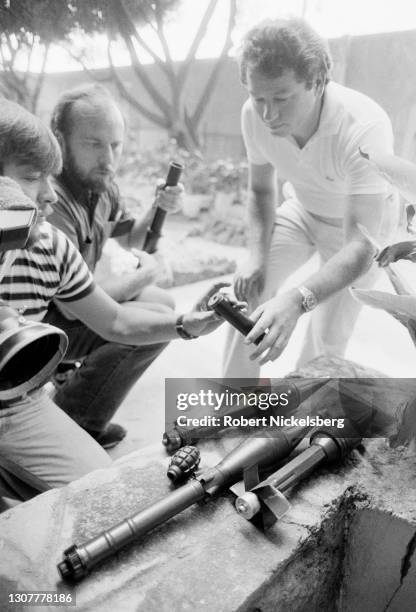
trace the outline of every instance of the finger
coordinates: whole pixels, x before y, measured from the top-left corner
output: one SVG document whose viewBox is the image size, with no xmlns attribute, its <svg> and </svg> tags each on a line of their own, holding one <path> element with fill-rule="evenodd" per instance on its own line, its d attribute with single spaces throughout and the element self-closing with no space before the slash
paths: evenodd
<svg viewBox="0 0 416 612">
<path fill-rule="evenodd" d="M 407 254 L 409 255 L 403 258 L 411 261 L 414 262 L 416 261 L 416 250 L 414 250 Z"/>
<path fill-rule="evenodd" d="M 221 281 L 214 284 L 198 301 L 194 308 L 196 310 L 208 310 L 208 303 L 211 297 L 219 291 L 225 287 L 229 287 L 231 283 L 227 282 Z"/>
<path fill-rule="evenodd" d="M 231 283 L 222 281 L 216 283 L 208 290 L 206 294 L 204 294 L 203 299 L 207 301 L 214 295 L 217 293 L 222 289 L 231 285 Z"/>
<path fill-rule="evenodd" d="M 387 266 L 394 261 L 394 257 L 390 251 L 386 251 L 383 255 L 384 256 L 380 257 L 376 260 L 381 267 L 385 267 Z"/>
<path fill-rule="evenodd" d="M 211 291 L 214 293 L 218 291 L 223 288 L 232 286 L 230 282 L 221 281 L 216 283 L 215 283 L 210 290 Z"/>
<path fill-rule="evenodd" d="M 245 282 L 240 279 L 238 279 L 235 284 L 234 288 L 234 292 L 237 299 L 243 302 L 246 298 L 246 294 L 247 295 Z"/>
<path fill-rule="evenodd" d="M 384 248 L 376 255 L 377 256 L 373 259 L 381 265 L 386 265 L 386 260 L 387 262 L 390 255 L 391 246 L 388 246 Z"/>
<path fill-rule="evenodd" d="M 265 331 L 266 332 L 260 332 L 264 334 L 264 338 L 257 344 L 255 349 L 251 355 L 250 354 L 250 359 L 256 359 L 262 355 L 265 351 L 269 349 L 275 344 L 278 339 L 278 335 L 279 335 L 278 331 L 273 331 L 269 332 Z"/>
<path fill-rule="evenodd" d="M 257 350 L 261 353 L 273 343 L 275 339 L 275 332 L 271 333 L 268 328 L 264 321 L 260 319 L 260 321 L 256 323 L 244 340 L 244 344 L 256 343 L 260 337 L 264 334 L 265 336 L 258 345 L 258 349 Z"/>
<path fill-rule="evenodd" d="M 256 279 L 254 287 L 255 287 L 255 290 L 259 296 L 263 293 L 265 284 L 265 280 L 263 274 Z"/>
<path fill-rule="evenodd" d="M 263 365 L 269 361 L 273 361 L 279 357 L 282 353 L 286 347 L 289 339 L 289 335 L 283 334 L 276 340 L 274 344 L 267 353 L 263 355 L 259 363 L 261 365 Z"/>
<path fill-rule="evenodd" d="M 167 186 L 163 189 L 165 193 L 174 195 L 175 197 L 180 196 L 185 192 L 184 187 L 182 183 L 179 183 L 175 186 Z"/>
<path fill-rule="evenodd" d="M 218 316 L 215 312 L 216 311 L 203 311 L 199 313 L 201 315 L 200 319 L 202 322 L 207 324 L 219 321 L 223 321 L 222 317 Z"/>
<path fill-rule="evenodd" d="M 130 250 L 132 254 L 136 256 L 136 257 L 140 257 L 142 255 L 148 255 L 145 251 L 138 249 L 134 247 L 133 246 Z"/>
<path fill-rule="evenodd" d="M 264 313 L 264 305 L 260 305 L 251 313 L 249 318 L 255 323 L 259 320 L 259 319 Z"/>
</svg>

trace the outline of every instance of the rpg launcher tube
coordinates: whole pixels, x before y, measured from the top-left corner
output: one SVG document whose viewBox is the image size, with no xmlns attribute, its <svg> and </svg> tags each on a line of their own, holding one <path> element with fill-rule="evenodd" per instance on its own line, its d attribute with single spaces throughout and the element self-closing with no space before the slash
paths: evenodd
<svg viewBox="0 0 416 612">
<path fill-rule="evenodd" d="M 221 410 L 221 417 L 228 416 L 235 418 L 242 416 L 249 418 L 267 415 L 275 416 L 279 414 L 283 414 L 287 416 L 291 415 L 297 408 L 303 402 L 321 387 L 328 382 L 327 379 L 307 379 L 297 378 L 289 379 L 281 379 L 276 382 L 271 381 L 263 389 L 268 393 L 274 393 L 279 395 L 287 392 L 288 404 L 283 408 L 279 406 L 269 406 L 266 411 L 261 409 L 256 405 L 242 405 L 238 404 Z M 181 426 L 175 423 L 173 427 L 164 433 L 162 439 L 162 443 L 169 452 L 173 452 L 185 445 L 191 445 L 196 443 L 202 437 L 206 437 L 213 434 L 218 435 L 220 431 L 219 427 L 213 425 L 199 426 Z M 199 405 L 196 411 L 187 413 L 188 417 L 192 418 L 194 414 L 200 418 L 201 410 Z M 218 413 L 213 411 L 211 416 L 218 416 Z M 205 412 L 206 408 L 204 408 L 204 414 L 209 414 Z M 260 392 L 263 386 L 259 387 Z"/>
<path fill-rule="evenodd" d="M 208 301 L 208 308 L 213 310 L 220 316 L 221 316 L 246 337 L 254 326 L 254 322 L 233 304 L 226 295 L 220 292 L 216 292 Z M 260 343 L 263 339 L 265 335 L 264 333 L 259 336 L 255 342 L 256 345 Z"/>
<path fill-rule="evenodd" d="M 147 231 L 143 248 L 144 251 L 150 254 L 154 253 L 156 250 L 158 241 L 161 236 L 161 231 L 167 212 L 159 207 L 157 207 L 151 224 Z M 164 187 L 171 186 L 176 186 L 178 183 L 184 166 L 178 162 L 172 161 L 170 163 L 166 181 Z"/>
<path fill-rule="evenodd" d="M 86 576 L 92 568 L 105 559 L 115 554 L 120 549 L 200 500 L 209 499 L 222 488 L 238 481 L 246 468 L 256 465 L 259 469 L 277 464 L 283 460 L 301 440 L 305 433 L 305 428 L 298 428 L 286 433 L 281 433 L 278 437 L 249 438 L 241 443 L 219 462 L 216 466 L 205 471 L 165 497 L 80 546 L 73 545 L 63 552 L 63 561 L 58 564 L 58 570 L 63 579 L 74 582 Z"/>
<path fill-rule="evenodd" d="M 237 512 L 248 520 L 253 519 L 258 513 L 263 512 L 263 527 L 267 528 L 271 526 L 286 513 L 290 506 L 288 501 L 283 494 L 296 485 L 319 465 L 338 461 L 361 443 L 361 437 L 338 437 L 339 431 L 334 428 L 327 428 L 314 431 L 310 438 L 310 446 L 304 451 L 270 476 L 265 480 L 237 498 L 235 504 Z M 354 430 L 353 435 L 358 436 Z"/>
</svg>

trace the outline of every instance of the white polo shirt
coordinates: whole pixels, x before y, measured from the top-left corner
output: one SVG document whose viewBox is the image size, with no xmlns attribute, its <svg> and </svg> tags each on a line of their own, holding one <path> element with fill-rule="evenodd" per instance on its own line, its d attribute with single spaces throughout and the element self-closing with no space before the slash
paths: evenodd
<svg viewBox="0 0 416 612">
<path fill-rule="evenodd" d="M 364 146 L 388 153 L 393 153 L 393 134 L 390 119 L 383 109 L 366 95 L 331 81 L 326 87 L 319 127 L 304 147 L 300 148 L 293 138 L 284 138 L 273 135 L 264 124 L 255 109 L 251 99 L 247 100 L 242 109 L 242 130 L 249 162 L 258 165 L 269 163 L 275 166 L 279 179 L 292 182 L 298 200 L 310 213 L 333 218 L 342 218 L 350 195 L 381 194 L 389 195 L 392 189 L 360 156 L 358 148 Z"/>
</svg>

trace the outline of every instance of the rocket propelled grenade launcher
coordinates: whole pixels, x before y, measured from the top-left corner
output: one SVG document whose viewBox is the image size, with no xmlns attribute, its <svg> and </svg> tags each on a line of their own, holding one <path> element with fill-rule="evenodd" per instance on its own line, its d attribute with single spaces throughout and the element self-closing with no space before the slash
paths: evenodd
<svg viewBox="0 0 416 612">
<path fill-rule="evenodd" d="M 345 433 L 355 437 L 339 437 L 339 431 L 331 427 L 314 431 L 310 438 L 310 446 L 297 456 L 262 482 L 256 485 L 237 498 L 235 504 L 238 513 L 248 520 L 255 519 L 264 528 L 269 528 L 289 510 L 290 504 L 284 494 L 291 488 L 296 485 L 311 472 L 320 465 L 335 462 L 340 460 L 361 443 L 361 438 L 357 437 L 356 431 L 351 428 Z"/>
<path fill-rule="evenodd" d="M 143 248 L 146 253 L 153 254 L 156 250 L 158 241 L 161 236 L 161 231 L 167 212 L 159 207 L 157 207 L 151 224 L 147 231 Z M 176 186 L 178 183 L 184 166 L 180 163 L 172 160 L 169 165 L 168 176 L 167 174 L 166 182 L 163 188 L 170 186 Z"/>
<path fill-rule="evenodd" d="M 63 561 L 58 564 L 58 571 L 64 580 L 77 581 L 86 576 L 92 568 L 105 559 L 113 555 L 122 548 L 195 503 L 200 501 L 209 499 L 220 490 L 240 480 L 246 468 L 258 470 L 278 464 L 289 455 L 305 434 L 307 428 L 296 428 L 286 433 L 282 432 L 274 436 L 266 433 L 263 438 L 248 438 L 235 448 L 214 467 L 207 469 L 184 485 L 158 501 L 80 546 L 74 545 L 65 550 L 63 554 Z"/>
<path fill-rule="evenodd" d="M 228 416 L 235 418 L 242 416 L 250 418 L 268 415 L 276 416 L 282 414 L 289 416 L 295 412 L 299 405 L 327 383 L 328 379 L 307 379 L 295 378 L 277 379 L 278 383 L 268 379 L 266 385 L 262 384 L 258 387 L 258 391 L 272 392 L 278 395 L 285 393 L 288 398 L 288 404 L 283 408 L 279 406 L 269 406 L 266 412 L 256 405 L 242 404 L 237 404 L 226 408 L 221 411 L 221 417 Z M 218 436 L 221 432 L 220 428 L 214 425 L 179 426 L 175 421 L 173 426 L 163 434 L 162 443 L 170 453 L 186 445 L 195 444 L 199 439 L 213 435 Z M 187 412 L 188 417 L 199 417 L 201 409 L 199 405 L 195 410 Z M 215 411 L 203 413 L 209 415 L 218 415 Z M 241 388 L 235 391 L 243 392 Z"/>
</svg>

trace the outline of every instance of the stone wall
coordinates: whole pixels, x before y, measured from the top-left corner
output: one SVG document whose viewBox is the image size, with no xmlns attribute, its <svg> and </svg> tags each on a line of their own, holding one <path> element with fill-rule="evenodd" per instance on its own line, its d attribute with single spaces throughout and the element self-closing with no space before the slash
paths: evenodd
<svg viewBox="0 0 416 612">
<path fill-rule="evenodd" d="M 335 64 L 334 79 L 369 95 L 385 108 L 392 120 L 396 137 L 397 153 L 416 160 L 416 79 L 414 75 L 416 51 L 416 30 L 349 37 L 331 40 L 330 45 Z M 217 158 L 227 155 L 243 156 L 244 150 L 240 134 L 239 110 L 246 97 L 246 92 L 239 82 L 236 61 L 230 58 L 224 67 L 202 123 L 201 129 L 210 155 Z M 55 101 L 62 90 L 90 79 L 82 71 L 47 75 L 40 102 L 40 114 L 47 119 Z M 131 126 L 137 127 L 137 145 L 146 146 L 161 140 L 164 134 L 144 118 L 135 114 L 127 104 L 122 104 Z M 191 72 L 185 94 L 191 108 L 208 77 L 213 65 L 212 60 L 198 60 Z M 148 98 L 129 67 L 120 70 L 123 81 L 143 103 L 149 103 Z M 148 65 L 143 68 L 160 88 L 164 89 L 164 78 L 155 66 Z M 99 78 L 109 77 L 106 70 L 100 70 L 95 72 Z M 110 85 L 116 94 L 115 85 Z"/>
</svg>

